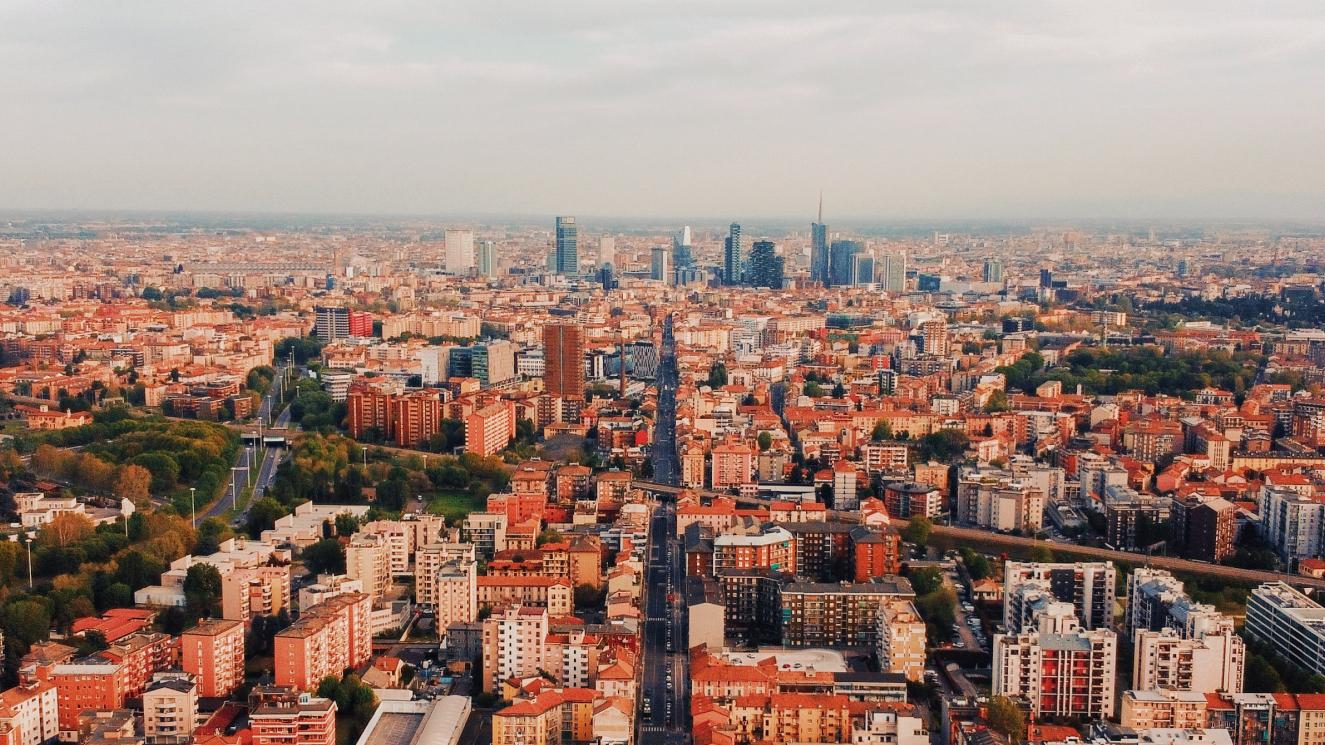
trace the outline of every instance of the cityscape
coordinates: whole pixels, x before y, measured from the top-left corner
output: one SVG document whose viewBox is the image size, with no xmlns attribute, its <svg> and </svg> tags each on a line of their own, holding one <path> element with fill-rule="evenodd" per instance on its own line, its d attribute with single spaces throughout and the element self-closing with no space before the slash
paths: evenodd
<svg viewBox="0 0 1325 745">
<path fill-rule="evenodd" d="M 1319 10 L 1120 6 L 1116 15 L 1030 2 L 1001 9 L 748 6 L 646 8 L 573 0 L 560 9 L 402 3 L 235 9 L 0 6 L 0 81 L 12 82 L 0 202 L 0 745 L 1325 745 L 1325 222 L 1314 117 L 1325 45 Z M 1259 111 L 1253 139 L 1239 111 Z"/>
</svg>

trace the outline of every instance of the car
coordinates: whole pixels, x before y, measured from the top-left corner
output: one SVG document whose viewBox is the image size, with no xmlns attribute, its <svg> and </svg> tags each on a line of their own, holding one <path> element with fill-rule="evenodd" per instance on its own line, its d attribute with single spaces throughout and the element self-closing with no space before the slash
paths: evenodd
<svg viewBox="0 0 1325 745">
<path fill-rule="evenodd" d="M 961 607 L 964 612 L 970 613 L 974 611 L 974 606 L 970 603 L 962 603 L 960 607 Z"/>
<path fill-rule="evenodd" d="M 964 648 L 965 644 L 962 640 L 958 640 L 953 642 L 953 646 L 956 648 Z"/>
</svg>

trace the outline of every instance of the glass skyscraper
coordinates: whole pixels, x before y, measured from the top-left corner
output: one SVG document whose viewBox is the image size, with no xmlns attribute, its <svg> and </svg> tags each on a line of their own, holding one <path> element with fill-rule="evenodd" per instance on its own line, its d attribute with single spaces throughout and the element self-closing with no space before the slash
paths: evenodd
<svg viewBox="0 0 1325 745">
<path fill-rule="evenodd" d="M 741 226 L 733 221 L 729 228 L 729 236 L 725 239 L 724 252 L 724 261 L 722 278 L 725 285 L 737 285 L 741 283 L 742 275 L 743 247 L 742 243 Z"/>
<path fill-rule="evenodd" d="M 578 260 L 578 238 L 576 222 L 574 216 L 558 216 L 556 223 L 555 273 L 560 274 L 575 274 L 579 273 Z"/>
</svg>

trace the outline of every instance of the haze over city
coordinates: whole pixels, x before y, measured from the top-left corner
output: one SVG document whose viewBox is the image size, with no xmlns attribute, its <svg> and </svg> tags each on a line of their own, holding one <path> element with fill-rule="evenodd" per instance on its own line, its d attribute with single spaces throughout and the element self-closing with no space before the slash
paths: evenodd
<svg viewBox="0 0 1325 745">
<path fill-rule="evenodd" d="M 806 219 L 821 188 L 837 220 L 1078 218 L 1322 219 L 1325 201 L 1325 23 L 1317 3 L 1131 2 L 1072 5 L 1051 2 L 963 3 L 790 2 L 319 3 L 56 3 L 0 2 L 0 82 L 8 103 L 0 125 L 0 209 L 111 209 L 479 216 L 570 213 L 611 217 Z"/>
</svg>

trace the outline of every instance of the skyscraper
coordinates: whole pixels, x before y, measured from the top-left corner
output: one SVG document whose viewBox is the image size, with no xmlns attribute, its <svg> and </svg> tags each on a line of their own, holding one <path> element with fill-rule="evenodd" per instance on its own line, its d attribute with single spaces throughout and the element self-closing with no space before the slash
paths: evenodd
<svg viewBox="0 0 1325 745">
<path fill-rule="evenodd" d="M 881 260 L 880 282 L 882 290 L 892 293 L 901 293 L 905 291 L 906 285 L 906 264 L 905 253 L 885 254 Z"/>
<path fill-rule="evenodd" d="M 461 229 L 447 229 L 444 235 L 446 255 L 446 268 L 447 272 L 454 275 L 467 276 L 475 269 L 475 239 L 473 230 Z"/>
<path fill-rule="evenodd" d="M 984 282 L 1000 284 L 1003 282 L 1003 260 L 997 257 L 990 257 L 985 260 L 982 274 Z"/>
<path fill-rule="evenodd" d="M 741 226 L 733 221 L 729 228 L 729 236 L 725 239 L 724 254 L 724 261 L 722 278 L 725 285 L 738 285 L 742 278 L 742 263 L 744 254 L 742 241 Z"/>
<path fill-rule="evenodd" d="M 819 208 L 817 221 L 811 224 L 811 235 L 810 278 L 812 282 L 819 282 L 826 286 L 830 283 L 828 229 L 822 218 L 822 195 L 820 195 Z"/>
<path fill-rule="evenodd" d="M 497 277 L 497 265 L 495 243 L 490 240 L 483 240 L 478 243 L 477 270 L 480 277 Z"/>
<path fill-rule="evenodd" d="M 753 242 L 750 257 L 750 265 L 746 277 L 748 285 L 755 287 L 766 287 L 777 289 L 782 288 L 784 277 L 784 259 L 776 254 L 776 247 L 772 241 L 762 240 Z"/>
<path fill-rule="evenodd" d="M 674 238 L 673 255 L 673 263 L 676 268 L 688 268 L 693 265 L 693 261 L 691 231 L 689 226 L 684 226 Z"/>
<path fill-rule="evenodd" d="M 672 281 L 670 263 L 671 256 L 668 249 L 665 245 L 658 245 L 651 248 L 651 269 L 650 278 L 657 281 L 668 282 Z"/>
<path fill-rule="evenodd" d="M 560 274 L 575 274 L 579 273 L 578 258 L 578 238 L 576 222 L 574 216 L 558 216 L 556 222 L 555 273 Z"/>
<path fill-rule="evenodd" d="M 543 329 L 545 364 L 544 384 L 546 392 L 564 399 L 583 400 L 585 386 L 585 374 L 583 332 L 579 326 L 571 324 L 547 324 Z"/>
<path fill-rule="evenodd" d="M 867 251 L 863 251 L 852 256 L 852 270 L 853 284 L 858 285 L 867 285 L 874 282 L 875 274 L 875 258 L 873 254 Z"/>
<path fill-rule="evenodd" d="M 840 286 L 855 284 L 855 256 L 864 251 L 864 244 L 858 241 L 848 240 L 833 241 L 830 248 L 829 275 L 829 284 Z"/>
<path fill-rule="evenodd" d="M 615 241 L 614 236 L 604 235 L 599 238 L 598 245 L 598 266 L 615 265 Z"/>
</svg>

